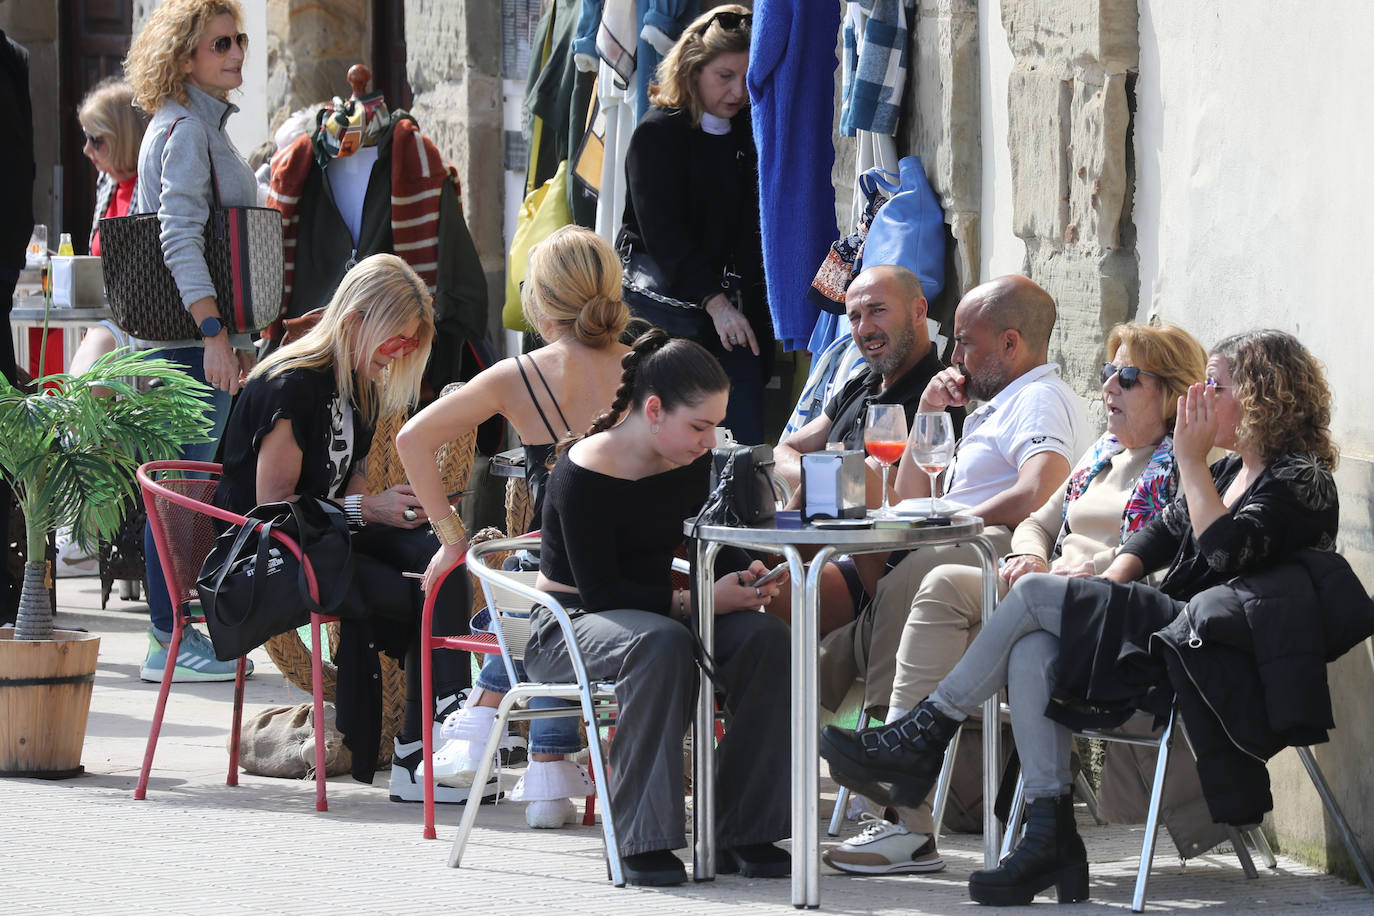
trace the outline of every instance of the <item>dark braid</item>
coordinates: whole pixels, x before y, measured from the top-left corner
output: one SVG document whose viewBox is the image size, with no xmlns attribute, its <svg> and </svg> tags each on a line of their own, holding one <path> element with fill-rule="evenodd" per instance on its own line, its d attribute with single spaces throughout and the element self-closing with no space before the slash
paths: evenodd
<svg viewBox="0 0 1374 916">
<path fill-rule="evenodd" d="M 640 368 L 647 358 L 665 347 L 672 340 L 664 330 L 652 328 L 634 342 L 631 350 L 622 359 L 622 379 L 610 408 L 595 419 L 587 432 L 588 436 L 608 430 L 617 424 L 624 413 L 633 403 Z"/>
</svg>

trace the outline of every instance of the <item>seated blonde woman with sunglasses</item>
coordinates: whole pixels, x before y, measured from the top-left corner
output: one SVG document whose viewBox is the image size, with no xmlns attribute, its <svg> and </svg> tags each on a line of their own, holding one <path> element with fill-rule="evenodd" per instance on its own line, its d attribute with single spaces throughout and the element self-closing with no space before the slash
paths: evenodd
<svg viewBox="0 0 1374 916">
<path fill-rule="evenodd" d="M 418 397 L 420 382 L 434 335 L 432 299 L 424 284 L 406 263 L 392 254 L 377 254 L 362 261 L 347 273 L 316 327 L 273 353 L 251 372 L 225 433 L 223 473 L 215 495 L 217 505 L 241 514 L 256 505 L 309 495 L 339 501 L 348 512 L 352 543 L 353 581 L 342 606 L 333 612 L 343 620 L 339 647 L 334 656 L 338 668 L 337 723 L 352 753 L 354 777 L 370 783 L 377 753 L 381 706 L 377 651 L 404 659 L 407 699 L 401 733 L 396 740 L 390 788 L 392 800 L 419 801 L 423 791 L 414 774 L 422 758 L 421 729 L 431 726 L 433 712 L 420 709 L 419 623 L 424 599 L 417 579 L 405 577 L 404 572 L 422 569 L 440 545 L 410 486 L 400 484 L 374 495 L 365 495 L 365 463 L 378 415 L 408 408 Z M 464 633 L 468 594 L 464 577 L 451 577 L 440 593 L 433 615 L 437 634 Z M 470 659 L 453 651 L 434 653 L 436 695 L 450 696 L 470 684 Z M 469 790 L 448 789 L 440 795 L 446 801 L 466 800 Z M 437 529 L 456 524 L 452 516 L 432 520 Z"/>
</svg>

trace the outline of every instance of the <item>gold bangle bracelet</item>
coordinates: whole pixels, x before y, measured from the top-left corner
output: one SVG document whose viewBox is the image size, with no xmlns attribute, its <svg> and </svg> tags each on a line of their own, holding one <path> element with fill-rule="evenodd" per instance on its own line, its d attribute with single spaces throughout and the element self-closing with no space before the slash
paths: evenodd
<svg viewBox="0 0 1374 916">
<path fill-rule="evenodd" d="M 437 538 L 445 545 L 453 545 L 461 542 L 465 535 L 464 530 L 456 509 L 452 507 L 449 515 L 442 518 L 431 519 L 431 526 Z"/>
</svg>

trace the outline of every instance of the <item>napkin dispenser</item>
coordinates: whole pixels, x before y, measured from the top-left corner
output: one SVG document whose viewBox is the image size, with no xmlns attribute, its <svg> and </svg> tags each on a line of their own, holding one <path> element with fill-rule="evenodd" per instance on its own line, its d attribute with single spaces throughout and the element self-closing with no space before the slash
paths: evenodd
<svg viewBox="0 0 1374 916">
<path fill-rule="evenodd" d="M 50 263 L 53 303 L 54 307 L 75 308 L 87 307 L 96 308 L 105 306 L 103 280 L 100 257 L 87 256 L 54 256 Z"/>
<path fill-rule="evenodd" d="M 857 450 L 829 450 L 801 455 L 802 514 L 805 521 L 817 518 L 842 519 L 863 519 L 866 514 L 866 470 L 864 452 Z"/>
</svg>

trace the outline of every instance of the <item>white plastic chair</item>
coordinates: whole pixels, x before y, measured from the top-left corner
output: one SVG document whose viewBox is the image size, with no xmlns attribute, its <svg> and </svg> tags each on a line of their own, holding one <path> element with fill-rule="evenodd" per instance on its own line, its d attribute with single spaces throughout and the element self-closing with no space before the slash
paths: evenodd
<svg viewBox="0 0 1374 916">
<path fill-rule="evenodd" d="M 537 535 L 488 541 L 471 548 L 467 555 L 467 570 L 479 579 L 491 613 L 491 628 L 497 639 L 511 685 L 498 707 L 495 721 L 472 784 L 485 785 L 508 721 L 576 715 L 571 709 L 539 709 L 517 708 L 517 704 L 531 697 L 554 697 L 577 702 L 587 731 L 589 760 L 599 808 L 612 883 L 619 888 L 625 884 L 609 796 L 606 768 L 598 735 L 598 710 L 604 713 L 614 711 L 614 685 L 608 682 L 593 682 L 589 677 L 566 611 L 552 595 L 533 587 L 537 573 L 499 570 L 489 567 L 484 559 L 491 554 L 520 550 L 537 550 L 539 542 Z M 576 682 L 564 683 L 543 683 L 518 679 L 514 662 L 523 659 L 530 628 L 530 613 L 532 606 L 544 606 L 555 616 L 563 634 Z M 465 847 L 481 805 L 466 804 L 448 861 L 449 867 L 460 868 Z"/>
</svg>

